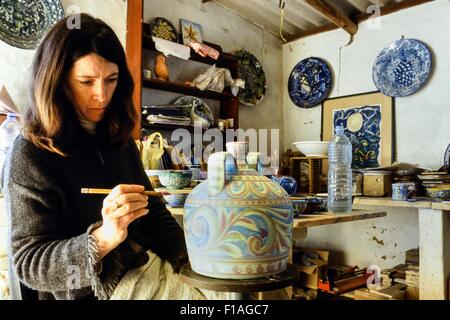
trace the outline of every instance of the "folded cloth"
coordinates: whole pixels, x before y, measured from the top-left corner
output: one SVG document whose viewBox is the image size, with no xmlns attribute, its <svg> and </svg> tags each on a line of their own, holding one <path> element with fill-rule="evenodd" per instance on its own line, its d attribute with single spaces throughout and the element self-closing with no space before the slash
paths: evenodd
<svg viewBox="0 0 450 320">
<path fill-rule="evenodd" d="M 225 299 L 225 293 L 198 289 L 190 286 L 181 281 L 179 274 L 173 272 L 173 268 L 169 262 L 160 258 L 154 252 L 147 251 L 149 258 L 146 264 L 138 268 L 128 271 L 120 281 L 114 291 L 110 299 L 113 300 L 195 300 L 218 299 Z"/>
<path fill-rule="evenodd" d="M 155 44 L 155 48 L 159 51 L 163 53 L 167 56 L 170 55 L 181 58 L 181 59 L 188 60 L 190 57 L 190 48 L 186 46 L 170 41 L 159 38 L 152 36 L 152 38 Z"/>
</svg>

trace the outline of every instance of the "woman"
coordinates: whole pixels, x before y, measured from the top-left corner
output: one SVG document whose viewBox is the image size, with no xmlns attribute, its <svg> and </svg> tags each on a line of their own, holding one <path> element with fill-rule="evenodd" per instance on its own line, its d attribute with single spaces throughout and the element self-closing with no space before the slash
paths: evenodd
<svg viewBox="0 0 450 320">
<path fill-rule="evenodd" d="M 100 20 L 81 13 L 81 29 L 69 29 L 65 19 L 56 24 L 46 35 L 37 50 L 32 67 L 32 102 L 22 118 L 23 132 L 16 140 L 4 169 L 3 190 L 11 220 L 10 247 L 15 273 L 26 287 L 36 290 L 40 299 L 70 299 L 109 298 L 120 279 L 129 269 L 144 264 L 149 257 L 144 250 L 151 250 L 161 258 L 169 261 L 175 270 L 188 261 L 183 232 L 159 197 L 146 197 L 142 191 L 151 189 L 131 133 L 136 121 L 136 114 L 132 101 L 133 83 L 122 46 L 111 28 Z M 84 188 L 112 188 L 111 194 L 105 196 L 79 193 Z"/>
</svg>

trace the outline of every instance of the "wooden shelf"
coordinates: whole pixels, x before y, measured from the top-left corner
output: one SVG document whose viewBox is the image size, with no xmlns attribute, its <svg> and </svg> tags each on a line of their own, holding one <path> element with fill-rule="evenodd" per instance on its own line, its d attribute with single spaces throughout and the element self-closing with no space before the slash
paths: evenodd
<svg viewBox="0 0 450 320">
<path fill-rule="evenodd" d="M 142 123 L 142 128 L 145 129 L 157 131 L 172 131 L 178 129 L 185 129 L 189 131 L 190 133 L 194 133 L 195 127 L 191 125 L 186 126 L 184 125 L 163 124 L 155 123 L 156 124 L 145 123 L 146 122 Z M 207 130 L 214 129 L 219 129 L 216 127 L 211 127 L 207 129 L 201 128 L 201 132 L 203 133 Z M 222 134 L 225 133 L 221 131 Z"/>
<path fill-rule="evenodd" d="M 302 215 L 298 218 L 294 219 L 294 228 L 306 228 L 314 226 L 326 225 L 347 222 L 362 220 L 377 218 L 386 216 L 388 213 L 381 211 L 373 211 L 353 210 L 351 214 L 340 215 L 328 213 L 324 213 L 308 215 Z"/>
<path fill-rule="evenodd" d="M 157 79 L 144 79 L 142 71 L 144 67 L 143 58 L 143 50 L 150 50 L 156 52 L 155 44 L 150 36 L 148 36 L 149 24 L 143 23 L 144 0 L 134 0 L 129 2 L 127 9 L 126 56 L 127 54 L 127 62 L 135 84 L 135 89 L 133 95 L 133 100 L 138 118 L 132 134 L 134 139 L 138 140 L 142 138 L 142 126 L 145 121 L 141 121 L 142 115 L 142 90 L 146 88 L 184 95 L 189 95 L 197 97 L 216 100 L 220 102 L 219 119 L 234 119 L 234 128 L 239 128 L 239 99 L 231 94 L 229 86 L 222 93 L 207 90 L 202 91 L 194 87 L 186 86 L 182 83 L 176 83 L 168 82 Z M 216 65 L 220 67 L 226 68 L 230 71 L 233 78 L 237 78 L 238 59 L 230 53 L 223 52 L 221 47 L 215 44 L 203 41 L 203 43 L 219 51 L 219 59 L 215 60 L 209 57 L 202 57 L 190 47 L 190 58 L 187 63 L 194 61 L 209 65 Z M 173 56 L 173 63 L 182 67 L 183 60 Z M 181 127 L 179 126 L 171 126 L 173 130 Z M 164 129 L 171 128 L 168 124 Z M 185 45 L 173 43 L 176 45 L 183 46 Z M 159 130 L 164 128 L 160 125 Z M 193 66 L 197 68 L 201 66 Z"/>
<path fill-rule="evenodd" d="M 161 80 L 157 79 L 142 79 L 142 87 L 147 88 L 167 91 L 200 97 L 218 100 L 229 100 L 237 98 L 227 91 L 222 92 L 218 92 L 207 90 L 202 91 L 195 87 L 187 86 L 183 84 L 175 83 Z"/>
<path fill-rule="evenodd" d="M 382 211 L 373 211 L 353 210 L 351 214 L 339 215 L 327 213 L 320 213 L 309 215 L 302 215 L 298 218 L 294 218 L 293 228 L 306 228 L 316 226 L 326 225 L 347 222 L 363 220 L 376 218 L 383 217 L 387 215 L 387 213 Z M 184 208 L 175 208 L 167 207 L 170 212 L 174 215 L 184 215 Z"/>
<path fill-rule="evenodd" d="M 353 204 L 356 205 L 379 206 L 394 207 L 402 207 L 417 208 L 432 209 L 450 211 L 450 201 L 437 201 L 433 199 L 428 200 L 412 201 L 408 201 L 394 200 L 390 197 L 355 197 Z"/>
<path fill-rule="evenodd" d="M 223 51 L 218 45 L 204 41 L 203 42 L 204 44 L 209 46 L 219 51 L 220 54 L 217 60 L 213 59 L 210 57 L 203 57 L 195 52 L 191 47 L 190 50 L 190 58 L 189 60 L 211 65 L 216 65 L 219 67 L 227 67 L 231 65 L 237 64 L 237 58 L 231 54 Z M 142 48 L 148 50 L 157 51 L 154 41 L 149 37 L 144 32 L 142 42 Z M 143 30 L 149 30 L 149 25 L 143 22 Z M 177 44 L 180 46 L 185 46 L 182 44 Z"/>
</svg>

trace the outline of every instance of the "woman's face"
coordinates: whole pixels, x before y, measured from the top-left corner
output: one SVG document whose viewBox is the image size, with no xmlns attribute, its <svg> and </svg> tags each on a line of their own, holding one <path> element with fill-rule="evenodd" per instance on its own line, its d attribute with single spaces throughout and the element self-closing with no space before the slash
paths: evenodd
<svg viewBox="0 0 450 320">
<path fill-rule="evenodd" d="M 93 122 L 98 122 L 102 119 L 109 104 L 116 88 L 118 79 L 118 66 L 114 63 L 108 61 L 96 54 L 92 53 L 82 57 L 75 62 L 68 75 L 67 84 L 67 93 L 75 107 L 77 112 L 81 117 Z"/>
</svg>

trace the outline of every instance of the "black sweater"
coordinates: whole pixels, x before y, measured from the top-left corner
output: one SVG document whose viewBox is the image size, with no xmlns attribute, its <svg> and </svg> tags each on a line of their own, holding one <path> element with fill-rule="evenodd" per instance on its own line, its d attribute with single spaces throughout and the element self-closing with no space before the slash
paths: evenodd
<svg viewBox="0 0 450 320">
<path fill-rule="evenodd" d="M 144 257 L 144 253 L 137 254 L 131 250 L 127 240 L 103 258 L 100 272 L 93 256 L 92 238 L 89 234 L 93 228 L 94 224 L 102 220 L 101 211 L 104 195 L 81 194 L 80 189 L 84 187 L 95 188 L 112 188 L 119 184 L 137 184 L 144 185 L 146 190 L 150 190 L 151 186 L 143 168 L 135 143 L 131 138 L 125 147 L 110 143 L 105 143 L 95 136 L 80 129 L 76 147 L 67 158 L 38 148 L 20 135 L 16 140 L 4 169 L 3 190 L 11 223 L 10 236 L 10 249 L 16 274 L 24 285 L 38 291 L 41 298 L 74 299 L 94 297 L 108 298 L 124 273 Z M 150 249 L 162 258 L 170 261 L 175 269 L 187 261 L 187 256 L 183 231 L 167 209 L 161 199 L 156 197 L 149 197 L 149 213 L 129 225 L 128 239 L 132 239 L 146 249 Z"/>
</svg>

